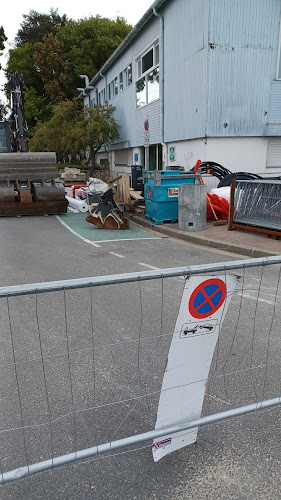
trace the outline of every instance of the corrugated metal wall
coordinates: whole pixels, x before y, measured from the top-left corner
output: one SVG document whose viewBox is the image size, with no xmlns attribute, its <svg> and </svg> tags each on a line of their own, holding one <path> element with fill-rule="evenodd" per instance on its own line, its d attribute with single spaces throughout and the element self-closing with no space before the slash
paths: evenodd
<svg viewBox="0 0 281 500">
<path fill-rule="evenodd" d="M 261 136 L 267 133 L 269 98 L 271 83 L 275 76 L 280 15 L 280 0 L 210 0 L 209 34 L 208 73 L 208 117 L 207 136 Z M 281 92 L 278 97 L 281 101 Z"/>
<path fill-rule="evenodd" d="M 208 33 L 208 20 L 209 0 L 177 0 L 168 3 L 164 11 L 165 15 L 165 63 L 164 86 L 164 100 L 165 116 L 164 137 L 166 142 L 188 139 L 205 136 L 207 113 L 206 109 L 207 101 L 207 55 Z"/>
<path fill-rule="evenodd" d="M 281 135 L 281 82 L 275 82 L 275 75 L 279 29 L 281 0 L 173 0 L 165 4 L 161 12 L 164 17 L 165 48 L 164 61 L 164 139 L 167 143 L 208 136 L 214 137 Z M 107 84 L 132 62 L 133 84 L 110 101 L 116 108 L 116 119 L 121 124 L 120 132 L 119 147 L 131 147 L 144 145 L 144 117 L 148 115 L 150 124 L 150 144 L 160 143 L 160 100 L 136 110 L 135 80 L 135 59 L 160 37 L 160 21 L 155 16 L 147 26 L 107 72 Z M 97 84 L 99 92 L 103 87 L 105 80 L 101 79 Z"/>
</svg>

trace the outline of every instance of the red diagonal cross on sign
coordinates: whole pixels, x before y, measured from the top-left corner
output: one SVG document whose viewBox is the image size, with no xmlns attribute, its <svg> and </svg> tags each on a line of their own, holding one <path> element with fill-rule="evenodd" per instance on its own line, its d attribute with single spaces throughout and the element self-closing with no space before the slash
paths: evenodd
<svg viewBox="0 0 281 500">
<path fill-rule="evenodd" d="M 221 292 L 221 289 L 219 288 L 212 294 L 210 296 L 205 292 L 204 288 L 200 290 L 201 294 L 204 296 L 206 300 L 196 307 L 195 310 L 197 311 L 202 308 L 205 304 L 209 304 L 211 308 L 212 310 L 214 306 L 214 304 L 211 299 L 219 293 Z"/>
<path fill-rule="evenodd" d="M 199 285 L 195 288 L 190 297 L 189 302 L 189 311 L 191 315 L 197 319 L 203 319 L 211 316 L 221 307 L 225 300 L 226 296 L 226 286 L 225 282 L 220 279 L 216 278 L 212 278 L 204 281 Z"/>
</svg>

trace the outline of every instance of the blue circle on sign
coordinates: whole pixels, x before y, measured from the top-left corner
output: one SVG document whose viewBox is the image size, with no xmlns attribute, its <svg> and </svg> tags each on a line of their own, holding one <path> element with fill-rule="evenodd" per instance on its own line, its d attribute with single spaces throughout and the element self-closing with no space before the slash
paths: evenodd
<svg viewBox="0 0 281 500">
<path fill-rule="evenodd" d="M 226 287 L 225 282 L 221 280 L 216 278 L 207 280 L 202 283 L 195 289 L 191 295 L 189 302 L 189 311 L 192 316 L 198 319 L 203 319 L 210 316 L 214 313 L 220 308 L 224 301 L 226 296 Z"/>
<path fill-rule="evenodd" d="M 194 305 L 195 309 L 201 314 L 207 312 L 212 312 L 212 306 L 216 306 L 220 301 L 222 294 L 222 292 L 218 285 L 208 285 L 203 288 L 208 296 L 212 296 L 212 300 L 211 301 L 212 305 L 209 302 L 206 302 L 205 297 L 202 293 L 200 290 L 195 298 Z"/>
</svg>

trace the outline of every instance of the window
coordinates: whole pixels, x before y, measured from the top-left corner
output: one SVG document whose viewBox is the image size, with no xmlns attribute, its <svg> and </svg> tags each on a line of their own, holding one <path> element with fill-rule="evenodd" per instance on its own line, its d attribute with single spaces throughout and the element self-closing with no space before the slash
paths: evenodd
<svg viewBox="0 0 281 500">
<path fill-rule="evenodd" d="M 124 70 L 119 73 L 119 78 L 117 75 L 107 86 L 107 100 L 110 100 L 117 95 L 127 87 L 132 84 L 132 63 L 130 63 Z M 106 98 L 105 93 L 105 89 L 98 94 L 99 104 L 104 104 Z"/>
<path fill-rule="evenodd" d="M 115 86 L 114 81 L 113 79 L 110 83 L 110 87 L 111 97 L 112 99 L 115 95 Z"/>
<path fill-rule="evenodd" d="M 152 102 L 155 100 L 159 99 L 159 66 L 152 71 L 152 72 L 147 75 L 147 99 L 148 103 Z"/>
<path fill-rule="evenodd" d="M 108 84 L 107 89 L 108 87 L 108 100 L 112 99 L 114 97 L 118 94 L 118 78 L 116 77 Z"/>
<path fill-rule="evenodd" d="M 122 71 L 119 75 L 119 85 L 120 93 L 123 89 L 123 73 Z"/>
<path fill-rule="evenodd" d="M 118 93 L 118 79 L 119 78 L 115 77 L 114 82 L 114 95 L 117 95 Z"/>
<path fill-rule="evenodd" d="M 106 99 L 105 96 L 105 89 L 103 89 L 100 93 L 99 91 L 98 98 L 98 103 L 99 105 L 103 105 L 104 104 Z"/>
<path fill-rule="evenodd" d="M 111 85 L 110 82 L 107 86 L 107 97 L 109 101 L 111 98 Z"/>
<path fill-rule="evenodd" d="M 142 73 L 144 73 L 153 66 L 153 49 L 152 49 L 144 55 L 141 60 L 142 60 Z"/>
<path fill-rule="evenodd" d="M 124 76 L 124 88 L 128 87 L 132 82 L 132 64 L 129 64 L 125 69 L 123 72 Z"/>
<path fill-rule="evenodd" d="M 156 65 L 159 64 L 159 45 L 158 43 L 155 47 L 155 63 Z"/>
<path fill-rule="evenodd" d="M 130 85 L 132 84 L 132 64 L 130 63 L 119 75 L 119 88 L 120 92 L 122 91 Z M 118 83 L 117 85 L 117 94 L 118 92 Z"/>
<path fill-rule="evenodd" d="M 137 104 L 137 108 L 145 105 L 147 100 L 146 97 L 146 80 L 144 76 L 143 78 L 142 78 L 136 82 L 136 90 Z"/>
<path fill-rule="evenodd" d="M 128 82 L 128 86 L 132 84 L 132 64 L 129 64 L 127 68 Z"/>
<path fill-rule="evenodd" d="M 138 68 L 137 72 L 138 78 L 140 77 L 142 73 L 141 68 L 141 61 L 140 59 L 137 63 Z"/>
<path fill-rule="evenodd" d="M 138 76 L 138 79 L 136 83 L 136 100 L 137 108 L 141 107 L 154 101 L 159 99 L 159 44 L 157 41 L 152 47 L 136 60 L 136 72 Z"/>
</svg>

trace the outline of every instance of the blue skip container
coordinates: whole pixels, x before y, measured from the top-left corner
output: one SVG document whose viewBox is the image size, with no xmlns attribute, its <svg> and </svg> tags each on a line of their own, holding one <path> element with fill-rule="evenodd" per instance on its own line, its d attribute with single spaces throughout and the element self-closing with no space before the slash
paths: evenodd
<svg viewBox="0 0 281 500">
<path fill-rule="evenodd" d="M 194 184 L 200 182 L 200 172 L 197 174 L 191 174 L 187 173 L 181 174 L 179 170 L 157 170 L 153 171 L 144 171 L 144 187 L 145 209 L 145 216 L 157 225 L 163 224 L 163 222 L 170 222 L 175 223 L 178 219 L 178 186 L 181 184 Z"/>
</svg>

